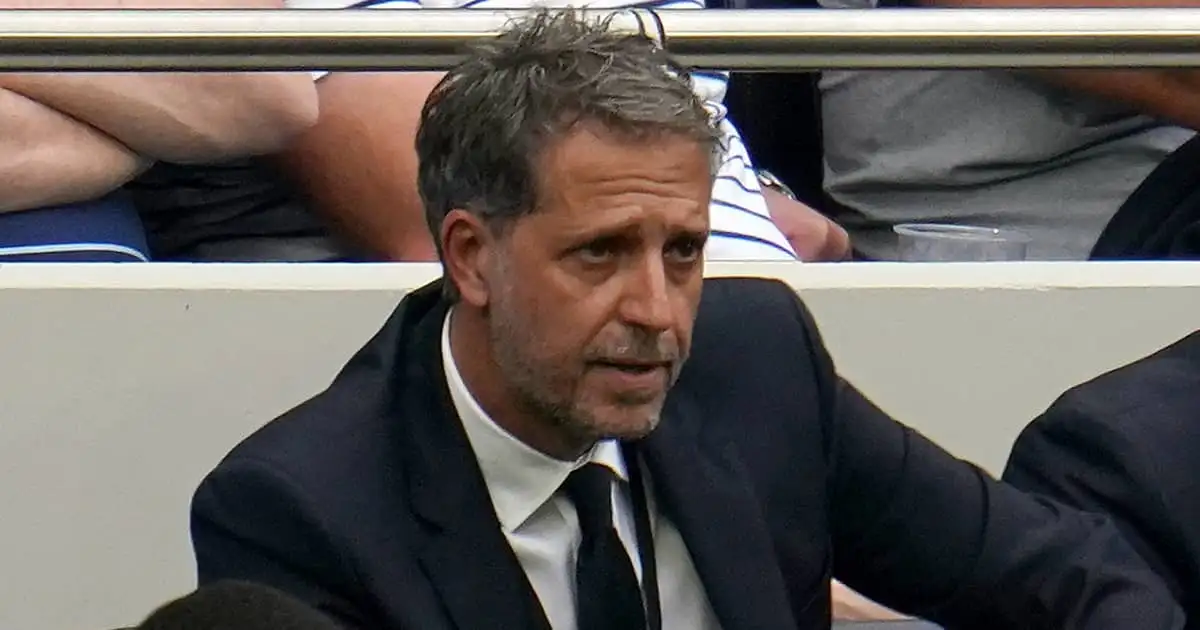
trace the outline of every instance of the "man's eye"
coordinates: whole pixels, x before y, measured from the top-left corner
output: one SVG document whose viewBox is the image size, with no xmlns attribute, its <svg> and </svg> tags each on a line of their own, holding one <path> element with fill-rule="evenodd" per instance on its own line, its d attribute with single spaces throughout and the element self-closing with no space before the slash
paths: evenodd
<svg viewBox="0 0 1200 630">
<path fill-rule="evenodd" d="M 681 262 L 690 262 L 698 259 L 702 256 L 704 244 L 701 239 L 684 239 L 675 243 L 669 248 L 668 255 L 675 260 Z"/>
<path fill-rule="evenodd" d="M 616 248 L 613 243 L 606 241 L 598 241 L 585 245 L 577 250 L 580 258 L 587 262 L 603 262 L 612 258 L 616 253 Z"/>
</svg>

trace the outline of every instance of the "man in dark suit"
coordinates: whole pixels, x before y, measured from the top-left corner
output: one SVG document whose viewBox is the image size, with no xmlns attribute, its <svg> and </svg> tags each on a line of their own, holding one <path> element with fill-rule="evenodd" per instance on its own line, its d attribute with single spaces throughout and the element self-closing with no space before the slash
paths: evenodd
<svg viewBox="0 0 1200 630">
<path fill-rule="evenodd" d="M 812 629 L 829 627 L 831 576 L 893 607 L 960 628 L 1179 628 L 1183 618 L 1168 593 L 1106 520 L 1031 498 L 960 462 L 879 411 L 837 376 L 807 311 L 790 288 L 771 280 L 704 280 L 702 251 L 710 228 L 707 211 L 719 142 L 710 117 L 680 68 L 653 41 L 564 13 L 541 13 L 478 50 L 435 89 L 424 110 L 418 138 L 419 185 L 444 266 L 445 279 L 413 292 L 326 391 L 265 427 L 238 447 L 201 485 L 193 504 L 193 532 L 201 583 L 230 578 L 264 582 L 301 598 L 352 628 L 391 630 Z"/>
<path fill-rule="evenodd" d="M 1135 548 L 1165 580 L 1193 620 L 1200 619 L 1200 460 L 1195 453 L 1200 444 L 1200 331 L 1156 353 L 1070 390 L 1028 427 L 1015 442 L 1003 479 L 1019 487 L 1044 494 L 1079 508 L 1111 515 Z M 1200 627 L 1195 620 L 1188 627 Z"/>
</svg>

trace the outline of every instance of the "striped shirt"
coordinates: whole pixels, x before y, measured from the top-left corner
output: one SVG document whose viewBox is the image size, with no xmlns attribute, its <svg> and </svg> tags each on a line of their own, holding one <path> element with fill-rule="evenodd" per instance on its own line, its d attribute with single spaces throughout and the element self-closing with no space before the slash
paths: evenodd
<svg viewBox="0 0 1200 630">
<path fill-rule="evenodd" d="M 706 251 L 708 260 L 793 260 L 797 257 L 790 244 L 771 219 L 746 148 L 738 131 L 726 117 L 726 109 L 723 104 L 728 80 L 728 71 L 694 71 L 691 76 L 695 92 L 703 98 L 718 122 L 722 135 L 723 160 L 715 179 L 710 210 L 710 237 Z M 507 10 L 530 8 L 535 3 L 524 0 L 287 0 L 288 8 L 308 9 L 367 8 L 371 9 L 468 8 Z M 537 6 L 584 6 L 594 9 L 615 9 L 633 6 L 658 9 L 704 9 L 703 0 L 663 0 L 650 3 L 622 0 L 596 0 L 579 4 L 570 0 L 550 0 Z M 318 78 L 324 73 L 315 73 Z"/>
</svg>

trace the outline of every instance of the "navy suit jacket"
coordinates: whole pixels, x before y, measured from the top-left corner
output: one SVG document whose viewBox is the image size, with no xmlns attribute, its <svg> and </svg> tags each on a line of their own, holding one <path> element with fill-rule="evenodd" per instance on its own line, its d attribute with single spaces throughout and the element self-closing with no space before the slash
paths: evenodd
<svg viewBox="0 0 1200 630">
<path fill-rule="evenodd" d="M 920 435 L 888 418 L 837 376 L 808 313 L 790 287 L 767 279 L 722 279 L 706 281 L 690 359 L 667 400 L 662 423 L 649 437 L 629 446 L 643 459 L 662 513 L 678 526 L 723 630 L 828 629 L 830 622 L 830 578 L 835 575 L 871 598 L 955 628 L 1179 628 L 1181 614 L 1165 589 L 1107 520 L 1029 497 L 948 455 Z M 488 493 L 442 376 L 440 332 L 448 307 L 436 282 L 409 295 L 374 339 L 351 360 L 329 389 L 266 426 L 235 449 L 205 480 L 194 497 L 192 528 L 201 584 L 224 578 L 248 579 L 273 585 L 326 611 L 350 628 L 431 630 L 546 629 L 546 621 L 530 585 L 499 527 Z"/>
<path fill-rule="evenodd" d="M 1111 515 L 1130 541 L 1173 590 L 1192 620 L 1188 627 L 1200 628 L 1200 456 L 1200 331 L 1154 354 L 1068 391 L 1022 433 L 1015 444 L 1003 477 L 1012 483 L 1084 509 Z"/>
</svg>

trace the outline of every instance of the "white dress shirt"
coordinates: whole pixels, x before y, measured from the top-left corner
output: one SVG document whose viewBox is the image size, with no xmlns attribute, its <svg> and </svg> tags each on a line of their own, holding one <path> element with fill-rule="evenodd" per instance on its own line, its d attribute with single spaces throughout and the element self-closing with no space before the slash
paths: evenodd
<svg viewBox="0 0 1200 630">
<path fill-rule="evenodd" d="M 613 440 L 601 442 L 574 462 L 556 460 L 524 444 L 491 420 L 466 387 L 457 368 L 450 345 L 449 329 L 452 312 L 443 326 L 441 346 L 445 375 L 454 405 L 478 461 L 501 528 L 538 597 L 553 630 L 576 630 L 574 566 L 581 533 L 574 506 L 559 489 L 572 471 L 590 462 L 608 466 L 624 483 L 613 484 L 613 513 L 617 531 L 640 581 L 643 573 L 637 550 L 634 517 L 628 485 L 628 473 L 620 446 Z M 656 560 L 663 629 L 716 630 L 720 627 L 686 547 L 676 527 L 656 511 L 652 489 L 647 482 L 647 499 Z"/>
</svg>

